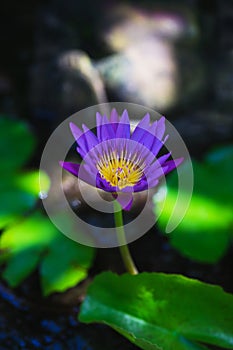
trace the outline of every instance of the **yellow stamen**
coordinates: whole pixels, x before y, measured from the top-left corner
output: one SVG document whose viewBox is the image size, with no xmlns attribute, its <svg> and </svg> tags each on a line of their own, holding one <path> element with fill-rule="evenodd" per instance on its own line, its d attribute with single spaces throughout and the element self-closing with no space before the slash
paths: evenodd
<svg viewBox="0 0 233 350">
<path fill-rule="evenodd" d="M 106 180 L 112 186 L 122 189 L 128 186 L 133 186 L 138 183 L 143 173 L 140 167 L 136 163 L 131 160 L 125 158 L 122 151 L 120 157 L 114 153 L 108 154 L 104 154 L 98 163 L 97 168 L 102 178 Z"/>
</svg>

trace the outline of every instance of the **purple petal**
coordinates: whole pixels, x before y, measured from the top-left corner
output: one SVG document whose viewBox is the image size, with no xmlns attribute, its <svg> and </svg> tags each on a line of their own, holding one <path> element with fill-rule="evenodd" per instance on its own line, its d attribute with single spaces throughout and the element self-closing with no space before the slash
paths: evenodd
<svg viewBox="0 0 233 350">
<path fill-rule="evenodd" d="M 165 132 L 165 117 L 161 117 L 158 121 L 155 135 L 158 139 L 162 140 L 163 137 Z"/>
<path fill-rule="evenodd" d="M 118 126 L 119 120 L 119 116 L 115 108 L 113 109 L 112 109 L 110 117 L 110 122 L 112 125 L 114 132 L 116 132 Z"/>
<path fill-rule="evenodd" d="M 160 166 L 158 167 L 157 161 L 150 166 L 148 166 L 145 170 L 145 175 L 149 183 L 151 178 L 155 179 L 159 179 L 160 177 L 165 175 L 166 166 L 162 167 Z"/>
<path fill-rule="evenodd" d="M 69 172 L 75 176 L 78 177 L 79 170 L 80 168 L 80 164 L 71 163 L 69 162 L 59 161 L 59 163 L 61 167 Z"/>
<path fill-rule="evenodd" d="M 117 193 L 117 195 L 118 195 L 116 199 L 121 206 L 123 210 L 129 211 L 131 209 L 133 201 L 133 197 L 132 193 L 129 192 L 125 193 L 119 192 L 121 193 Z"/>
<path fill-rule="evenodd" d="M 142 182 L 136 186 L 135 187 L 134 192 L 139 192 L 147 190 L 152 188 L 158 185 L 159 181 L 159 179 L 157 178 L 148 178 L 148 182 L 147 180 L 140 181 Z"/>
<path fill-rule="evenodd" d="M 148 165 L 152 163 L 154 159 L 154 157 L 153 153 L 151 153 L 150 149 L 146 148 L 143 144 L 137 142 L 136 147 L 133 147 L 133 154 L 135 154 L 137 155 L 136 160 L 139 166 L 143 164 Z"/>
<path fill-rule="evenodd" d="M 183 162 L 184 158 L 179 158 L 177 159 L 168 161 L 163 164 L 162 168 L 164 168 L 164 174 L 166 174 L 170 172 L 174 169 L 176 168 Z"/>
<path fill-rule="evenodd" d="M 169 136 L 167 135 L 164 140 L 163 142 L 162 140 L 165 130 L 165 118 L 163 117 L 161 117 L 157 124 L 155 132 L 155 138 L 152 146 L 151 147 L 151 151 L 156 157 L 157 155 L 167 140 Z"/>
<path fill-rule="evenodd" d="M 102 137 L 102 141 L 111 139 L 115 138 L 115 132 L 113 128 L 113 125 L 110 123 L 109 122 L 106 116 L 103 117 L 103 122 L 101 130 L 102 134 L 101 132 Z"/>
<path fill-rule="evenodd" d="M 148 155 L 147 156 L 146 164 L 150 164 L 154 159 L 154 157 L 156 157 L 158 153 L 163 146 L 163 142 L 156 137 L 155 134 L 156 126 L 156 122 L 151 125 L 149 132 L 148 130 L 144 130 L 143 137 L 140 139 L 139 139 L 136 141 L 138 146 L 134 148 L 136 153 L 138 147 L 138 150 L 139 148 L 141 153 L 140 145 L 143 145 L 144 147 L 144 153 Z M 147 148 L 150 152 L 148 154 L 146 151 Z"/>
<path fill-rule="evenodd" d="M 154 139 L 153 145 L 151 147 L 151 152 L 155 155 L 153 156 L 157 156 L 157 155 L 163 146 L 164 144 L 164 142 L 163 142 L 159 139 L 156 137 Z"/>
<path fill-rule="evenodd" d="M 98 140 L 97 138 L 89 128 L 84 124 L 81 126 L 83 127 L 84 135 L 85 136 L 88 149 L 88 151 L 92 148 L 96 146 L 98 144 Z"/>
<path fill-rule="evenodd" d="M 101 177 L 98 172 L 96 179 L 96 187 L 101 189 L 107 192 L 116 192 L 116 187 L 111 186 L 105 179 L 101 178 Z"/>
<path fill-rule="evenodd" d="M 153 179 L 151 179 L 149 180 L 148 189 L 150 189 L 157 186 L 159 182 L 159 180 L 155 178 Z"/>
<path fill-rule="evenodd" d="M 142 179 L 133 187 L 133 191 L 136 192 L 140 192 L 146 190 L 148 190 L 148 183 L 146 179 L 146 177 L 142 177 L 144 178 Z"/>
<path fill-rule="evenodd" d="M 87 157 L 86 155 L 84 159 L 85 163 L 89 166 L 91 172 L 96 172 L 97 168 L 96 166 L 98 162 L 96 161 L 95 160 L 93 156 L 92 158 L 92 154 L 89 158 L 89 153 Z"/>
<path fill-rule="evenodd" d="M 81 135 L 82 137 L 83 132 L 73 123 L 72 122 L 68 125 L 70 125 L 70 128 L 73 135 L 76 141 L 80 138 Z"/>
<path fill-rule="evenodd" d="M 61 167 L 69 172 L 73 175 L 79 178 L 83 181 L 93 186 L 95 186 L 95 179 L 96 177 L 94 173 L 89 173 L 91 172 L 86 171 L 85 167 L 75 163 L 67 162 L 60 161 L 59 163 Z"/>
<path fill-rule="evenodd" d="M 140 141 L 143 136 L 148 129 L 149 127 L 150 119 L 150 115 L 147 113 L 143 118 L 138 124 L 135 129 L 131 137 L 131 140 L 138 141 Z"/>
<path fill-rule="evenodd" d="M 102 116 L 98 113 L 96 114 L 97 128 L 97 135 L 99 142 L 115 138 L 115 133 L 113 127 L 113 126 L 109 121 L 105 115 L 103 116 Z"/>
<path fill-rule="evenodd" d="M 151 149 L 152 145 L 153 145 L 156 138 L 155 135 L 156 126 L 157 122 L 153 123 L 148 131 L 147 130 L 142 139 L 143 140 L 138 141 L 141 143 L 146 147 L 149 149 Z"/>
<path fill-rule="evenodd" d="M 118 123 L 119 121 L 119 116 L 115 108 L 113 108 L 110 115 L 110 122 L 113 123 Z"/>
<path fill-rule="evenodd" d="M 76 149 L 78 153 L 79 153 L 82 158 L 84 158 L 86 154 L 86 150 L 85 152 L 82 148 L 78 147 Z"/>
<path fill-rule="evenodd" d="M 147 180 L 145 176 L 138 184 L 134 186 L 134 192 L 139 192 L 147 190 L 152 188 L 156 186 L 159 182 L 160 181 L 156 178 L 149 177 Z"/>
<path fill-rule="evenodd" d="M 134 131 L 131 137 L 131 140 L 133 140 L 142 144 L 149 149 L 156 157 L 158 153 L 163 146 L 167 138 L 162 143 L 162 137 L 165 131 L 165 119 L 163 116 L 159 121 L 155 121 L 150 127 L 149 124 L 150 117 L 148 113 L 138 125 Z"/>
<path fill-rule="evenodd" d="M 100 143 L 101 141 L 101 133 L 102 117 L 101 115 L 98 111 L 96 114 L 96 123 L 97 133 L 97 137 L 99 141 Z"/>
<path fill-rule="evenodd" d="M 130 123 L 127 110 L 124 110 L 124 111 L 118 125 L 116 132 L 116 138 L 124 138 L 129 139 L 130 137 Z"/>
<path fill-rule="evenodd" d="M 167 161 L 167 159 L 171 156 L 171 152 L 168 153 L 158 158 L 157 161 L 158 161 L 160 165 L 164 165 L 162 164 Z"/>
<path fill-rule="evenodd" d="M 130 122 L 127 110 L 125 109 L 122 114 L 121 119 L 120 117 L 119 123 L 128 124 L 130 124 Z"/>
<path fill-rule="evenodd" d="M 170 152 L 162 156 L 157 159 L 155 159 L 155 156 L 151 157 L 148 156 L 148 161 L 147 159 L 144 161 L 146 165 L 144 172 L 148 173 L 146 172 L 150 171 L 148 172 L 150 173 L 163 165 L 170 156 L 171 154 Z M 152 158 L 152 162 L 151 160 Z M 151 156 L 151 153 L 150 154 Z"/>
<path fill-rule="evenodd" d="M 70 124 L 70 128 L 73 135 L 76 141 L 80 148 L 81 152 L 82 153 L 84 154 L 88 152 L 88 147 L 86 139 L 84 135 L 84 132 L 79 129 L 75 124 L 71 123 Z"/>
</svg>

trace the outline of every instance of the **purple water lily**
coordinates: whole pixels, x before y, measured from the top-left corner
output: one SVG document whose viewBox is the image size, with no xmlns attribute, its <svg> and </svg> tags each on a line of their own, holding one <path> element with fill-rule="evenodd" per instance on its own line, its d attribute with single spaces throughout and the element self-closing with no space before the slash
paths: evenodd
<svg viewBox="0 0 233 350">
<path fill-rule="evenodd" d="M 133 200 L 133 192 L 143 191 L 156 186 L 160 178 L 179 166 L 183 159 L 169 160 L 170 152 L 158 158 L 156 157 L 169 136 L 164 137 L 165 129 L 165 118 L 162 117 L 150 125 L 150 115 L 146 114 L 131 134 L 128 112 L 125 110 L 120 118 L 115 108 L 113 109 L 110 116 L 110 120 L 104 115 L 96 114 L 97 136 L 83 124 L 83 131 L 78 128 L 75 124 L 70 123 L 70 127 L 73 135 L 78 145 L 77 151 L 83 159 L 82 164 L 78 164 L 69 162 L 60 162 L 61 166 L 72 174 L 84 181 L 98 188 L 113 194 L 124 210 L 130 210 Z"/>
</svg>

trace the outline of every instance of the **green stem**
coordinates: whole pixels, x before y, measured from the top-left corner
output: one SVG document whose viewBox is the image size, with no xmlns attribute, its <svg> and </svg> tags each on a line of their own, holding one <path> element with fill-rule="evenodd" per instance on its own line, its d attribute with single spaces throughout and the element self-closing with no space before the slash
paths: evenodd
<svg viewBox="0 0 233 350">
<path fill-rule="evenodd" d="M 131 274 L 133 275 L 138 274 L 138 271 L 135 265 L 130 253 L 127 245 L 125 236 L 123 220 L 122 211 L 120 204 L 115 200 L 114 203 L 114 217 L 115 221 L 116 229 L 119 245 L 120 252 L 125 266 L 127 271 Z"/>
</svg>

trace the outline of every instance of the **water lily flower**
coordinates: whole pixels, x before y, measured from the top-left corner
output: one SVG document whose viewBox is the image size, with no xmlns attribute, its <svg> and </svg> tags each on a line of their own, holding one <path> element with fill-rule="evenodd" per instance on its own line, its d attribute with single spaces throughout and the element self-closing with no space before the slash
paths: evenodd
<svg viewBox="0 0 233 350">
<path fill-rule="evenodd" d="M 165 131 L 165 119 L 163 116 L 157 121 L 150 123 L 150 116 L 148 112 L 138 124 L 132 133 L 130 129 L 130 122 L 127 110 L 126 109 L 120 117 L 114 108 L 110 115 L 110 119 L 97 113 L 96 118 L 96 124 L 97 136 L 83 124 L 82 126 L 83 130 L 79 129 L 75 124 L 70 123 L 71 131 L 78 145 L 77 151 L 81 156 L 84 161 L 80 164 L 62 161 L 60 164 L 64 169 L 87 183 L 105 191 L 112 193 L 113 197 L 117 199 L 123 209 L 128 210 L 131 208 L 133 200 L 133 193 L 147 190 L 158 185 L 159 179 L 181 164 L 183 158 L 168 160 L 171 155 L 170 152 L 157 158 L 159 152 L 169 136 L 164 137 Z"/>
</svg>

